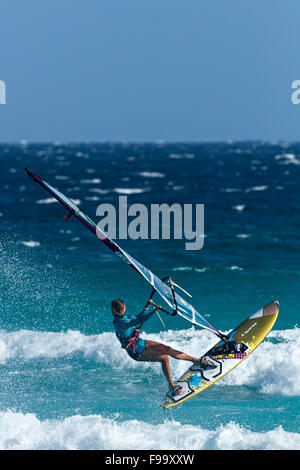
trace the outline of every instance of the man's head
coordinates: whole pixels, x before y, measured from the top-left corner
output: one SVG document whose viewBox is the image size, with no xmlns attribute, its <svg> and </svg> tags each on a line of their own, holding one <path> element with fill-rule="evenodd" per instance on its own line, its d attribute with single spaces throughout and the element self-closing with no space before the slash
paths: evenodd
<svg viewBox="0 0 300 470">
<path fill-rule="evenodd" d="M 121 317 L 125 314 L 126 308 L 124 301 L 119 299 L 116 299 L 112 301 L 112 305 L 111 306 L 113 315 L 117 317 Z"/>
</svg>

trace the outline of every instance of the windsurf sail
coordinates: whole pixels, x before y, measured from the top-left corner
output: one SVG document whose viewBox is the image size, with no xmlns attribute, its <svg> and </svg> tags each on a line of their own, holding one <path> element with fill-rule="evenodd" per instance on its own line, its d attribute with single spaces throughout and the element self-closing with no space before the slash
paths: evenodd
<svg viewBox="0 0 300 470">
<path fill-rule="evenodd" d="M 189 303 L 174 291 L 175 282 L 169 286 L 153 273 L 121 248 L 111 239 L 70 199 L 46 182 L 26 168 L 25 170 L 30 178 L 35 182 L 37 182 L 68 210 L 68 215 L 64 217 L 64 221 L 73 215 L 77 219 L 84 225 L 118 256 L 143 277 L 147 281 L 152 285 L 153 289 L 164 299 L 166 303 L 182 317 L 193 324 L 211 331 L 224 340 L 224 335 L 214 327 Z"/>
</svg>

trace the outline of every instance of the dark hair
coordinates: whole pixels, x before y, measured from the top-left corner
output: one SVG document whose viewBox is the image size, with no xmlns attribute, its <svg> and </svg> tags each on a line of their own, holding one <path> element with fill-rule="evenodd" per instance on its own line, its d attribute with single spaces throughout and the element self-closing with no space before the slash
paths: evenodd
<svg viewBox="0 0 300 470">
<path fill-rule="evenodd" d="M 122 312 L 123 309 L 125 305 L 124 301 L 119 299 L 115 299 L 114 301 L 113 299 L 111 306 L 113 315 L 119 316 Z"/>
</svg>

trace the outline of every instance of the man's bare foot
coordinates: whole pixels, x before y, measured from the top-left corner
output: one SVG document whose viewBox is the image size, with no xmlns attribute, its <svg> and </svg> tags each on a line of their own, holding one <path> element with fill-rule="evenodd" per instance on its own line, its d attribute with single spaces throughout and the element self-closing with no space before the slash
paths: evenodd
<svg viewBox="0 0 300 470">
<path fill-rule="evenodd" d="M 198 365 L 201 364 L 207 365 L 211 364 L 211 362 L 205 358 L 195 358 L 195 361 L 194 359 L 193 363 Z"/>
<path fill-rule="evenodd" d="M 203 358 L 198 358 L 194 360 L 193 363 L 197 365 L 202 365 L 200 364 L 204 365 L 202 364 L 206 365 L 209 365 L 210 363 L 207 359 Z"/>
<path fill-rule="evenodd" d="M 199 366 L 201 368 L 205 370 L 210 369 L 215 369 L 216 367 L 216 365 L 211 361 L 210 361 L 204 357 L 204 358 L 195 359 L 193 362 L 194 364 Z"/>
<path fill-rule="evenodd" d="M 200 358 L 199 361 L 199 366 L 205 370 L 210 369 L 215 369 L 217 367 L 213 362 L 208 360 L 209 359 L 204 358 Z"/>
<path fill-rule="evenodd" d="M 182 387 L 179 385 L 175 385 L 175 384 L 171 386 L 170 387 L 170 391 L 172 396 L 181 395 L 182 395 L 183 391 L 182 393 Z"/>
</svg>

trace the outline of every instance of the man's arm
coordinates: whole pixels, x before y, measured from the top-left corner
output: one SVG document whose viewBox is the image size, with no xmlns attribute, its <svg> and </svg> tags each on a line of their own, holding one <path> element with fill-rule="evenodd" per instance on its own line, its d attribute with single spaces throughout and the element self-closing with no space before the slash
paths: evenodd
<svg viewBox="0 0 300 470">
<path fill-rule="evenodd" d="M 161 307 L 157 305 L 154 305 L 154 309 L 149 312 L 147 312 L 152 301 L 150 300 L 147 304 L 143 309 L 136 317 L 130 316 L 127 317 L 126 320 L 124 318 L 124 323 L 123 327 L 135 327 L 139 328 L 140 327 Z"/>
<path fill-rule="evenodd" d="M 144 307 L 142 311 L 136 316 L 137 321 L 139 324 L 143 324 L 156 312 L 156 308 L 155 308 L 149 312 L 148 313 L 149 305 L 145 307 Z"/>
<path fill-rule="evenodd" d="M 142 312 L 139 313 L 136 318 L 140 320 L 141 324 L 145 323 L 153 314 L 157 312 L 161 307 L 160 305 L 155 305 L 151 298 L 146 305 L 142 311 Z M 154 307 L 154 308 L 152 311 L 147 313 L 147 311 L 149 307 L 152 303 Z"/>
<path fill-rule="evenodd" d="M 150 312 L 147 313 L 149 306 L 148 304 L 137 316 L 126 315 L 126 317 L 125 318 L 121 318 L 122 328 L 122 329 L 126 329 L 130 327 L 134 327 L 138 328 L 142 326 L 143 322 L 144 323 L 155 313 L 156 309 L 154 309 Z"/>
</svg>

